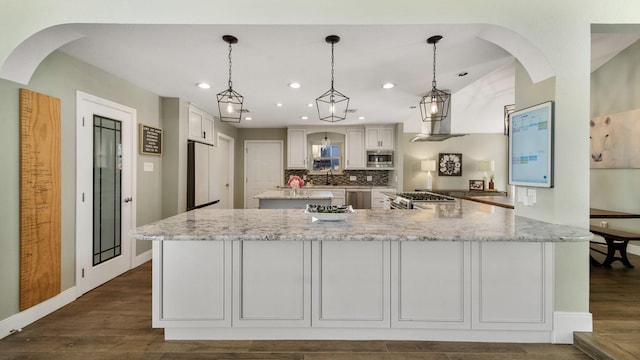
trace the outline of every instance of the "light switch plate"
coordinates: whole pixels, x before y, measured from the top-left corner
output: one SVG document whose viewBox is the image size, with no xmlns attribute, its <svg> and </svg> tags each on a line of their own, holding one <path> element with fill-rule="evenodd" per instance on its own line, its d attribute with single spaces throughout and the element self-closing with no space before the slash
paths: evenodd
<svg viewBox="0 0 640 360">
<path fill-rule="evenodd" d="M 154 169 L 154 164 L 151 162 L 144 162 L 144 171 L 147 172 L 152 172 Z"/>
<path fill-rule="evenodd" d="M 355 176 L 350 176 L 349 179 L 351 181 L 357 181 L 357 177 Z"/>
</svg>

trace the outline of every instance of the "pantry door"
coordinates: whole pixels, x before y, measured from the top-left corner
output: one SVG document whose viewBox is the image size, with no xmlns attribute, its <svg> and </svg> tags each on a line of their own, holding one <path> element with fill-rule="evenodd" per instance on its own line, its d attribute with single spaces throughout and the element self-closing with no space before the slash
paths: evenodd
<svg viewBox="0 0 640 360">
<path fill-rule="evenodd" d="M 78 91 L 77 96 L 76 153 L 76 289 L 79 296 L 129 270 L 135 253 L 135 242 L 128 235 L 129 231 L 135 224 L 135 138 L 136 110 L 119 104 Z"/>
<path fill-rule="evenodd" d="M 258 200 L 253 197 L 265 191 L 274 189 L 278 186 L 284 184 L 283 151 L 283 141 L 245 141 L 245 159 L 244 163 L 245 177 L 245 200 L 244 204 L 246 209 L 253 209 L 258 208 Z"/>
</svg>

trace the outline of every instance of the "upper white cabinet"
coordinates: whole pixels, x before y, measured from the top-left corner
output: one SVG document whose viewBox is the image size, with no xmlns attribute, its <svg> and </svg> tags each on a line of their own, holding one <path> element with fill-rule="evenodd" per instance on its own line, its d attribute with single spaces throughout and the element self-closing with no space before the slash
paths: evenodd
<svg viewBox="0 0 640 360">
<path fill-rule="evenodd" d="M 307 137 L 305 129 L 287 129 L 287 169 L 307 169 Z"/>
<path fill-rule="evenodd" d="M 345 168 L 348 169 L 360 169 L 365 168 L 366 164 L 365 154 L 364 147 L 364 133 L 363 129 L 359 128 L 357 129 L 347 129 L 346 134 L 346 148 L 345 157 L 346 161 Z"/>
<path fill-rule="evenodd" d="M 192 140 L 209 144 L 214 145 L 214 116 L 192 104 L 190 104 L 188 108 L 189 128 L 189 139 Z"/>
<path fill-rule="evenodd" d="M 390 150 L 394 149 L 394 131 L 393 127 L 365 127 L 366 149 L 371 150 L 383 149 Z"/>
</svg>

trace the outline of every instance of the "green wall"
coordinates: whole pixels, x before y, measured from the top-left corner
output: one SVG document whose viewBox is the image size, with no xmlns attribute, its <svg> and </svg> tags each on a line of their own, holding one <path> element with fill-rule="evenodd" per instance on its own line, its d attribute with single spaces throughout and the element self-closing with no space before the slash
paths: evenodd
<svg viewBox="0 0 640 360">
<path fill-rule="evenodd" d="M 61 277 L 62 291 L 75 286 L 75 184 L 76 180 L 75 163 L 76 156 L 75 143 L 76 90 L 78 90 L 137 109 L 138 122 L 153 126 L 160 127 L 160 98 L 156 95 L 59 52 L 54 52 L 41 63 L 27 87 L 0 78 L 0 142 L 3 150 L 0 154 L 0 162 L 4 170 L 0 173 L 0 230 L 0 314 L 0 320 L 18 313 L 19 295 L 19 205 L 18 196 L 19 188 L 18 167 L 19 163 L 18 94 L 20 88 L 24 88 L 59 98 L 61 102 L 61 165 L 62 197 L 61 201 L 62 239 L 62 272 Z M 162 156 L 137 156 L 137 225 L 161 219 L 161 184 Z M 151 248 L 151 243 L 137 241 L 135 253 L 140 254 Z M 143 162 L 153 162 L 154 172 L 142 172 Z"/>
</svg>

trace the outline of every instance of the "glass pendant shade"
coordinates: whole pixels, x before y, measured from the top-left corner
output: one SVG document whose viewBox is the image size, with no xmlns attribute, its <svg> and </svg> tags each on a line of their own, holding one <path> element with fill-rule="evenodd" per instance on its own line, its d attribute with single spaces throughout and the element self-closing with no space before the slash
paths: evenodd
<svg viewBox="0 0 640 360">
<path fill-rule="evenodd" d="M 232 45 L 238 42 L 237 38 L 231 35 L 223 35 L 223 40 L 229 44 L 229 68 L 228 89 L 217 94 L 217 100 L 219 111 L 220 120 L 224 122 L 240 123 L 243 111 L 243 103 L 244 97 L 237 92 L 233 90 L 231 77 L 232 73 L 232 64 L 231 57 Z"/>
<path fill-rule="evenodd" d="M 326 149 L 330 147 L 331 146 L 331 142 L 329 138 L 328 138 L 326 133 L 325 132 L 325 136 L 322 142 L 322 149 Z"/>
<path fill-rule="evenodd" d="M 320 120 L 330 122 L 335 122 L 345 120 L 348 112 L 349 98 L 338 91 L 334 89 L 334 44 L 340 41 L 340 37 L 336 35 L 331 35 L 326 37 L 325 41 L 331 44 L 331 86 L 329 90 L 316 99 L 316 103 L 319 117 Z"/>
<path fill-rule="evenodd" d="M 439 35 L 435 35 L 427 39 L 427 43 L 433 45 L 433 68 L 432 89 L 424 96 L 422 98 L 420 102 L 420 108 L 422 120 L 424 122 L 442 121 L 449 115 L 451 98 L 451 93 L 447 91 L 437 89 L 436 84 L 436 43 L 443 38 Z"/>
</svg>

